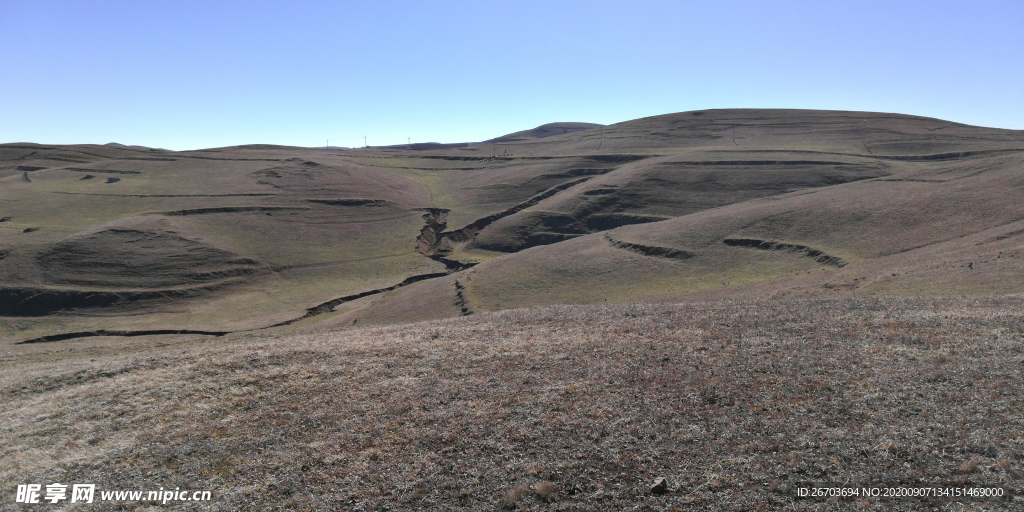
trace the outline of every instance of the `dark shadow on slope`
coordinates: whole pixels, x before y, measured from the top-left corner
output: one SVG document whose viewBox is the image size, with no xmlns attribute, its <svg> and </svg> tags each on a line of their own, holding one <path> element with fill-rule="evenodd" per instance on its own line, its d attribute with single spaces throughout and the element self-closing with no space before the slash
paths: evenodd
<svg viewBox="0 0 1024 512">
<path fill-rule="evenodd" d="M 90 173 L 113 174 L 136 175 L 143 174 L 139 171 L 123 170 L 99 169 L 80 168 L 72 167 L 67 167 L 59 170 L 78 172 Z"/>
<path fill-rule="evenodd" d="M 458 279 L 455 279 L 454 285 L 456 292 L 455 305 L 459 310 L 462 316 L 469 316 L 474 314 L 472 310 L 469 308 L 465 294 L 465 288 Z"/>
<path fill-rule="evenodd" d="M 101 330 L 59 334 L 40 337 L 19 342 L 16 344 L 30 344 L 34 343 L 64 341 L 77 338 L 107 336 L 124 337 L 133 337 L 155 335 L 200 335 L 221 336 L 232 333 L 228 331 L 177 330 L 168 329 L 161 330 L 131 330 L 127 331 L 115 330 Z"/>
<path fill-rule="evenodd" d="M 656 246 L 652 246 L 622 241 L 612 238 L 609 234 L 605 234 L 605 239 L 614 247 L 635 252 L 642 255 L 677 260 L 686 260 L 695 256 L 695 254 L 685 250 Z"/>
<path fill-rule="evenodd" d="M 844 267 L 847 263 L 840 258 L 806 246 L 779 242 L 747 238 L 727 238 L 722 241 L 727 245 L 737 247 L 747 247 L 761 250 L 782 251 L 794 253 L 811 258 L 820 263 L 831 266 L 838 267 Z"/>
<path fill-rule="evenodd" d="M 471 240 L 481 230 L 499 219 L 512 215 L 537 204 L 541 201 L 550 197 L 562 191 L 580 184 L 592 178 L 590 177 L 585 177 L 558 185 L 532 197 L 525 201 L 505 210 L 480 219 L 456 231 L 443 233 L 442 236 L 449 239 L 453 242 L 463 242 Z"/>
<path fill-rule="evenodd" d="M 150 215 L 180 216 L 199 215 L 223 213 L 265 212 L 286 211 L 307 211 L 311 208 L 303 207 L 288 207 L 266 206 L 245 206 L 241 207 L 219 207 L 201 208 L 159 212 L 151 212 Z"/>
<path fill-rule="evenodd" d="M 381 199 L 365 199 L 341 198 L 339 199 L 308 199 L 307 201 L 309 202 L 334 206 L 348 206 L 352 207 L 363 206 L 387 206 L 391 204 L 389 201 Z"/>
<path fill-rule="evenodd" d="M 183 288 L 136 291 L 114 290 L 116 291 L 30 288 L 24 287 L 10 287 L 0 288 L 0 316 L 13 317 L 37 317 L 59 312 L 92 312 L 100 308 L 105 309 L 104 313 L 109 313 L 115 309 L 119 312 L 147 307 L 156 301 L 177 300 L 199 297 L 230 286 L 243 283 L 244 279 L 237 278 L 224 280 L 202 286 Z"/>
<path fill-rule="evenodd" d="M 278 327 L 293 324 L 299 321 L 333 311 L 333 308 L 341 304 L 364 297 L 389 291 L 421 281 L 449 275 L 449 272 L 441 272 L 412 276 L 393 286 L 363 292 L 330 300 L 308 309 L 306 314 L 300 317 L 275 324 L 267 327 Z"/>
</svg>

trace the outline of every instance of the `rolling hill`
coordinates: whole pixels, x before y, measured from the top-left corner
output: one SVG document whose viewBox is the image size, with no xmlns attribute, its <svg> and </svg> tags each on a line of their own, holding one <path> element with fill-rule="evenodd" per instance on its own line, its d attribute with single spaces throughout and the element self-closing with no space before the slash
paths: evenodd
<svg viewBox="0 0 1024 512">
<path fill-rule="evenodd" d="M 603 125 L 592 123 L 566 122 L 561 122 L 557 123 L 548 123 L 529 130 L 525 130 L 505 135 L 484 141 L 485 143 L 510 142 L 543 138 L 571 133 L 603 127 Z"/>
<path fill-rule="evenodd" d="M 205 510 L 869 510 L 1020 509 L 1024 499 L 1021 424 L 1024 344 L 1024 133 L 895 114 L 782 110 L 713 110 L 664 115 L 584 130 L 528 130 L 489 142 L 341 149 L 254 145 L 176 152 L 121 145 L 0 144 L 0 417 L 0 487 L 49 482 L 96 483 L 97 491 L 175 489 L 212 492 L 212 500 L 184 506 Z M 799 496 L 800 488 L 929 490 L 928 496 Z M 113 502 L 105 506 L 130 509 L 142 502 Z"/>
<path fill-rule="evenodd" d="M 58 146 L 26 143 L 0 144 L 0 336 L 9 341 L 68 339 L 83 335 L 171 332 L 221 333 L 314 325 L 342 326 L 424 320 L 533 305 L 767 297 L 1004 295 L 1024 292 L 1024 132 L 978 127 L 907 115 L 859 112 L 737 109 L 677 113 L 602 126 L 559 122 L 480 143 L 338 150 L 255 145 L 177 152 L 119 145 Z"/>
</svg>

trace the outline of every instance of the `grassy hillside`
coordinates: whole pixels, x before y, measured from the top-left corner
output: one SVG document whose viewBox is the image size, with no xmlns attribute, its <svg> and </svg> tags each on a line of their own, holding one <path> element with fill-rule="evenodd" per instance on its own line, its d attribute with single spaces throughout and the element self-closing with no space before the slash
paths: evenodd
<svg viewBox="0 0 1024 512">
<path fill-rule="evenodd" d="M 559 122 L 484 143 L 334 150 L 255 145 L 182 152 L 120 146 L 56 146 L 22 143 L 0 145 L 0 336 L 11 342 L 102 332 L 142 334 L 151 331 L 235 332 L 324 320 L 332 325 L 411 321 L 528 305 L 671 300 L 687 297 L 1000 294 L 1024 292 L 1020 275 L 1024 134 L 898 114 L 750 109 L 685 112 L 603 126 Z"/>
<path fill-rule="evenodd" d="M 442 266 L 408 251 L 421 222 L 414 208 L 429 205 L 426 188 L 413 180 L 337 156 L 335 152 L 258 147 L 124 157 L 104 147 L 41 149 L 25 158 L 43 168 L 2 178 L 0 205 L 5 222 L 0 223 L 4 304 L 1 314 L 13 316 L 2 335 L 25 337 L 67 329 L 168 327 L 215 330 L 259 327 L 272 320 L 285 320 L 300 314 L 308 307 L 350 291 L 383 287 Z M 70 165 L 56 158 L 69 152 L 95 153 L 110 158 Z M 7 145 L 7 153 L 32 151 Z"/>
<path fill-rule="evenodd" d="M 707 296 L 989 295 L 1024 292 L 1024 158 L 1009 155 L 960 160 L 896 173 L 886 177 L 780 195 L 714 208 L 660 222 L 623 227 L 525 251 L 487 262 L 461 273 L 469 306 L 476 312 L 512 307 L 559 303 L 586 303 Z M 399 293 L 384 299 L 389 303 L 403 304 L 409 300 Z"/>
<path fill-rule="evenodd" d="M 456 257 L 482 250 L 508 254 L 459 273 L 449 284 L 421 283 L 382 296 L 375 304 L 331 320 L 332 324 L 424 319 L 424 295 L 454 305 L 461 314 L 535 305 L 678 300 L 684 298 L 864 296 L 932 296 L 1024 293 L 1024 205 L 1024 155 L 1021 132 L 981 129 L 906 116 L 852 113 L 762 112 L 755 121 L 734 110 L 656 117 L 609 127 L 610 132 L 637 130 L 637 126 L 673 126 L 686 135 L 676 139 L 680 149 L 694 142 L 697 125 L 720 135 L 727 125 L 758 136 L 742 147 L 692 150 L 678 149 L 676 154 L 630 160 L 474 229 L 452 232 Z M 817 123 L 818 131 L 806 131 L 807 123 Z M 638 146 L 652 142 L 638 136 Z"/>
<path fill-rule="evenodd" d="M 1024 229 L 1024 133 L 895 114 L 781 110 L 714 110 L 650 117 L 606 127 L 558 122 L 484 143 L 434 144 L 341 150 L 254 145 L 181 152 L 126 146 L 0 144 L 0 417 L 0 488 L 35 482 L 95 482 L 100 490 L 209 489 L 214 500 L 188 506 L 196 510 L 937 510 L 1015 510 L 1023 507 Z M 857 488 L 999 488 L 1002 497 L 799 497 L 796 489 L 821 486 Z M 112 510 L 136 509 L 141 503 L 105 503 Z M 668 479 L 662 494 L 650 490 L 658 477 Z"/>
</svg>

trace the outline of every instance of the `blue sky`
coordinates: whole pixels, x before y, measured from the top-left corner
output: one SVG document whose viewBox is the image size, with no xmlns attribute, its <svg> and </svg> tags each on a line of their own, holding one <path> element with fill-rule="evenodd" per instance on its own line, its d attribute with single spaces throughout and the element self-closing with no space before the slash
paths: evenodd
<svg viewBox="0 0 1024 512">
<path fill-rule="evenodd" d="M 0 0 L 0 142 L 81 143 L 122 142 L 180 150 L 250 143 L 297 145 L 361 145 L 364 134 L 371 145 L 434 141 L 476 141 L 554 121 L 619 122 L 652 115 L 708 108 L 760 107 L 886 111 L 934 117 L 978 125 L 1024 130 L 1024 2 L 862 1 L 684 2 L 680 1 L 356 2 L 80 1 Z"/>
</svg>

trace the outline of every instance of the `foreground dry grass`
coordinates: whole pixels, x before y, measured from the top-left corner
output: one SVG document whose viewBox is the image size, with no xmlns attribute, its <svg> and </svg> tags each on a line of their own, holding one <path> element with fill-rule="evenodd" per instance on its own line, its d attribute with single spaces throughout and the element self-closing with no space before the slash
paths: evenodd
<svg viewBox="0 0 1024 512">
<path fill-rule="evenodd" d="M 6 358 L 0 398 L 3 507 L 11 507 L 17 483 L 94 482 L 102 489 L 208 488 L 215 496 L 203 509 L 422 510 L 781 510 L 1022 509 L 1024 465 L 1024 301 L 1018 298 L 923 300 L 916 299 L 779 301 L 538 308 L 404 326 L 277 337 L 230 337 L 201 344 L 187 340 L 152 350 L 79 359 Z M 840 486 L 1003 487 L 1004 498 L 798 499 L 797 487 Z M 647 489 L 657 476 L 668 477 L 669 493 L 653 497 Z"/>
</svg>

